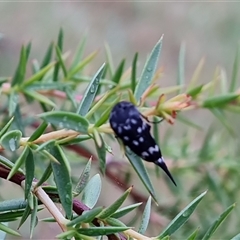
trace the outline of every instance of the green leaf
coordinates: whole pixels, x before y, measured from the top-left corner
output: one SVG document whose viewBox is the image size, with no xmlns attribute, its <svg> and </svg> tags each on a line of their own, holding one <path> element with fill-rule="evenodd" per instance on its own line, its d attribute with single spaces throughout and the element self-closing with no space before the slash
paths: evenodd
<svg viewBox="0 0 240 240">
<path fill-rule="evenodd" d="M 47 104 L 53 107 L 56 107 L 55 103 L 50 100 L 49 99 L 49 98 L 35 91 L 27 89 L 23 90 L 23 92 L 28 96 L 42 103 Z"/>
<path fill-rule="evenodd" d="M 9 102 L 8 106 L 9 116 L 12 116 L 15 112 L 16 109 L 18 105 L 19 100 L 19 96 L 18 93 L 14 92 L 16 91 L 11 91 L 10 95 L 9 96 Z"/>
<path fill-rule="evenodd" d="M 5 225 L 7 224 L 4 224 L 0 223 L 0 230 L 14 236 L 22 236 L 20 234 L 7 226 Z"/>
<path fill-rule="evenodd" d="M 97 236 L 108 235 L 120 232 L 125 231 L 131 228 L 127 227 L 110 227 L 106 226 L 108 227 L 93 227 L 85 228 L 81 228 L 77 230 L 78 233 L 83 234 L 89 236 Z"/>
<path fill-rule="evenodd" d="M 29 152 L 29 148 L 27 147 L 25 147 L 22 152 L 20 156 L 19 156 L 11 170 L 8 175 L 7 180 L 9 180 L 17 171 L 18 173 L 18 169 L 22 166 L 25 161 L 27 157 Z"/>
<path fill-rule="evenodd" d="M 95 174 L 97 175 L 93 176 L 87 184 L 83 191 L 82 202 L 90 208 L 93 208 L 97 202 L 101 192 L 101 185 L 102 185 L 100 176 L 99 174 Z"/>
<path fill-rule="evenodd" d="M 105 173 L 106 163 L 106 150 L 105 143 L 102 136 L 98 133 L 96 129 L 94 127 L 93 131 L 94 141 L 97 152 L 100 165 L 100 169 L 103 174 Z"/>
<path fill-rule="evenodd" d="M 230 92 L 234 92 L 236 87 L 236 85 L 238 78 L 238 72 L 239 64 L 240 48 L 240 44 L 238 44 L 238 47 L 236 53 L 234 62 L 233 66 L 232 75 L 231 81 L 229 89 Z"/>
<path fill-rule="evenodd" d="M 111 52 L 108 44 L 105 44 L 105 49 L 107 60 L 108 67 L 110 75 L 110 79 L 112 79 L 115 69 L 114 71 L 114 66 Z"/>
<path fill-rule="evenodd" d="M 74 56 L 73 59 L 72 63 L 69 70 L 71 72 L 78 64 L 81 61 L 83 54 L 86 43 L 86 35 L 84 35 L 80 43 Z"/>
<path fill-rule="evenodd" d="M 79 179 L 74 190 L 75 196 L 79 195 L 85 187 L 86 186 L 89 179 L 91 168 L 91 164 L 92 160 L 90 158 L 84 169 L 80 177 L 79 178 Z"/>
<path fill-rule="evenodd" d="M 178 70 L 177 85 L 184 85 L 185 81 L 185 75 L 184 71 L 185 65 L 185 45 L 186 44 L 182 43 L 180 49 L 179 55 L 178 66 Z M 182 92 L 181 91 L 180 89 L 178 93 Z"/>
<path fill-rule="evenodd" d="M 200 202 L 207 192 L 205 191 L 196 198 L 179 213 L 170 223 L 167 227 L 157 238 L 157 239 L 161 239 L 166 236 L 169 235 L 169 236 L 178 230 L 189 218 L 194 211 L 197 206 Z"/>
<path fill-rule="evenodd" d="M 47 122 L 53 124 L 53 125 L 57 125 L 61 128 L 65 128 L 74 130 L 78 132 L 84 133 L 88 133 L 88 128 L 89 124 L 87 120 L 79 115 L 75 113 L 69 112 L 59 111 L 55 111 L 53 112 L 47 112 L 37 115 L 41 118 Z"/>
<path fill-rule="evenodd" d="M 229 240 L 240 240 L 240 233 L 238 234 Z"/>
<path fill-rule="evenodd" d="M 26 173 L 25 177 L 26 175 L 25 184 L 25 198 L 26 200 L 31 190 L 32 184 L 32 182 L 34 178 L 34 172 L 35 168 L 34 157 L 32 151 L 30 151 L 32 150 L 28 151 L 28 154 L 25 161 L 25 169 Z"/>
<path fill-rule="evenodd" d="M 125 59 L 123 59 L 119 65 L 113 77 L 112 76 L 112 81 L 116 83 L 117 84 L 118 84 L 122 76 L 124 68 L 125 63 Z"/>
<path fill-rule="evenodd" d="M 197 96 L 201 91 L 204 85 L 202 83 L 201 85 L 191 88 L 187 90 L 186 94 L 190 95 L 192 98 L 196 98 Z"/>
<path fill-rule="evenodd" d="M 17 68 L 15 72 L 15 74 L 12 80 L 12 87 L 16 85 L 20 85 L 23 81 L 25 76 L 27 61 L 27 55 L 26 48 L 23 46 L 22 45 L 20 56 L 19 62 Z"/>
<path fill-rule="evenodd" d="M 56 44 L 55 49 L 58 59 L 59 65 L 61 66 L 63 73 L 63 74 L 66 79 L 67 75 L 67 70 L 62 56 L 62 52 L 58 46 Z"/>
<path fill-rule="evenodd" d="M 84 59 L 76 65 L 73 69 L 69 70 L 67 77 L 69 79 L 73 78 L 74 76 L 75 75 L 81 71 L 85 66 L 95 58 L 98 52 L 96 51 L 90 54 Z"/>
<path fill-rule="evenodd" d="M 163 35 L 154 47 L 147 61 L 146 62 L 141 75 L 139 82 L 138 82 L 135 90 L 134 95 L 138 102 L 145 91 L 150 85 L 151 83 L 156 70 L 160 53 L 162 45 L 162 43 Z"/>
<path fill-rule="evenodd" d="M 151 210 L 151 195 L 148 199 L 145 207 L 143 213 L 140 225 L 138 232 L 142 234 L 144 234 L 148 226 L 150 218 Z"/>
<path fill-rule="evenodd" d="M 38 126 L 38 127 L 30 137 L 28 140 L 28 142 L 32 142 L 39 138 L 44 132 L 46 129 L 48 125 L 48 122 L 47 124 L 44 120 L 41 125 Z"/>
<path fill-rule="evenodd" d="M 122 196 L 118 199 L 111 205 L 103 210 L 98 216 L 98 218 L 103 219 L 105 219 L 109 217 L 115 213 L 123 203 L 129 195 L 130 191 L 131 193 L 132 187 L 131 187 L 127 189 Z"/>
<path fill-rule="evenodd" d="M 43 173 L 40 179 L 37 183 L 36 187 L 39 186 L 41 186 L 46 180 L 47 182 L 47 179 L 51 176 L 52 172 L 52 170 L 51 163 L 49 163 L 48 167 L 46 169 Z"/>
<path fill-rule="evenodd" d="M 53 62 L 49 64 L 44 67 L 39 71 L 26 80 L 25 81 L 22 86 L 21 88 L 24 89 L 27 87 L 31 87 L 32 84 L 40 80 L 41 80 L 41 79 L 49 70 L 53 68 L 53 66 L 57 63 Z M 43 85 L 46 84 L 41 82 L 42 86 Z"/>
<path fill-rule="evenodd" d="M 14 119 L 14 117 L 12 117 L 1 130 L 0 133 L 0 138 L 7 132 L 12 123 Z"/>
<path fill-rule="evenodd" d="M 155 202 L 157 202 L 157 198 L 153 187 L 151 181 L 149 177 L 146 169 L 141 159 L 137 155 L 130 151 L 130 149 L 126 149 L 126 151 L 125 153 L 131 164 L 138 175 L 140 179 L 146 188 L 147 190 L 153 198 Z"/>
<path fill-rule="evenodd" d="M 117 210 L 113 215 L 110 216 L 113 218 L 119 218 L 126 215 L 127 214 L 141 205 L 143 203 L 135 203 L 137 204 L 133 204 L 122 208 Z"/>
<path fill-rule="evenodd" d="M 219 218 L 214 221 L 214 222 L 207 231 L 203 237 L 202 240 L 207 240 L 211 238 L 214 233 L 220 225 L 227 217 L 234 208 L 235 206 L 235 204 L 233 204 L 227 208 L 219 217 Z"/>
<path fill-rule="evenodd" d="M 102 207 L 99 207 L 89 210 L 84 211 L 81 216 L 79 216 L 73 220 L 68 223 L 67 225 L 68 227 L 70 226 L 74 226 L 76 224 L 84 223 L 88 223 L 92 222 L 95 217 L 102 211 Z"/>
<path fill-rule="evenodd" d="M 198 228 L 186 239 L 189 240 L 195 240 L 199 231 L 199 228 Z"/>
<path fill-rule="evenodd" d="M 0 212 L 11 211 L 22 209 L 25 209 L 27 205 L 26 199 L 25 201 L 22 197 L 21 199 L 13 199 L 2 201 L 0 203 Z M 0 221 L 2 221 L 1 219 L 0 217 Z"/>
<path fill-rule="evenodd" d="M 51 162 L 54 177 L 58 191 L 60 200 L 65 212 L 68 219 L 71 219 L 72 215 L 72 184 L 70 172 L 69 165 L 68 161 L 63 154 L 62 149 L 58 146 L 56 146 L 51 149 L 50 153 L 58 160 L 59 164 L 52 161 Z"/>
<path fill-rule="evenodd" d="M 97 92 L 100 82 L 101 76 L 103 72 L 105 64 L 103 64 L 94 76 L 90 83 L 89 84 L 82 99 L 78 109 L 77 112 L 78 114 L 83 116 L 86 115 L 90 108 Z"/>
<path fill-rule="evenodd" d="M 210 108 L 221 107 L 228 104 L 229 103 L 239 97 L 239 94 L 233 93 L 228 93 L 228 94 L 216 96 L 210 97 L 204 100 L 201 106 L 206 108 Z"/>
<path fill-rule="evenodd" d="M 18 229 L 22 226 L 22 225 L 27 219 L 31 212 L 31 210 L 28 204 L 25 209 L 19 224 Z"/>
<path fill-rule="evenodd" d="M 33 211 L 31 212 L 30 227 L 30 240 L 32 237 L 34 229 L 37 224 L 38 220 L 37 217 L 38 205 L 38 201 L 37 197 L 34 196 L 33 199 Z"/>
<path fill-rule="evenodd" d="M 126 225 L 124 223 L 117 219 L 110 217 L 106 219 L 105 218 L 106 223 L 111 226 L 122 227 L 126 227 Z"/>
<path fill-rule="evenodd" d="M 177 116 L 177 120 L 185 124 L 189 127 L 192 127 L 198 130 L 203 130 L 203 128 L 192 121 L 188 118 L 184 117 L 180 112 Z"/>
<path fill-rule="evenodd" d="M 52 56 L 52 55 L 54 44 L 55 43 L 51 42 L 46 52 L 44 57 L 40 68 L 42 69 L 43 68 L 49 64 L 51 60 Z"/>
<path fill-rule="evenodd" d="M 133 93 L 135 90 L 137 79 L 137 66 L 138 54 L 137 52 L 134 56 L 134 58 L 132 64 L 131 80 L 131 87 Z"/>
<path fill-rule="evenodd" d="M 15 151 L 19 148 L 20 144 L 21 136 L 22 138 L 22 133 L 18 130 L 13 130 L 11 131 L 10 131 L 4 134 L 1 138 L 1 144 L 6 150 Z"/>
</svg>

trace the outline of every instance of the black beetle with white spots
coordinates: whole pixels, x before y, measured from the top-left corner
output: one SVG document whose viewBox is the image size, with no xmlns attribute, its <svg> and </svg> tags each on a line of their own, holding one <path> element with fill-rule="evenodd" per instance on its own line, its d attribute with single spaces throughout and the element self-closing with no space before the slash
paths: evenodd
<svg viewBox="0 0 240 240">
<path fill-rule="evenodd" d="M 110 125 L 117 137 L 121 139 L 124 145 L 130 148 L 132 152 L 133 152 L 139 156 L 145 161 L 152 162 L 161 167 L 176 186 L 176 183 L 173 178 L 166 165 L 162 156 L 161 151 L 159 147 L 156 143 L 154 139 L 151 135 L 150 130 L 151 126 L 143 120 L 141 113 L 137 109 L 131 102 L 123 101 L 116 104 L 113 108 L 111 112 L 109 121 Z"/>
</svg>

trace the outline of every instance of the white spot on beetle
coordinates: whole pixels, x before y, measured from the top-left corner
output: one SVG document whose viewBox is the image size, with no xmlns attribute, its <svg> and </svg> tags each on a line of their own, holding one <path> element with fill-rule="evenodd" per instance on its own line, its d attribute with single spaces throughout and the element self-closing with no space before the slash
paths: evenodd
<svg viewBox="0 0 240 240">
<path fill-rule="evenodd" d="M 149 147 L 148 152 L 149 150 L 150 154 L 154 154 L 152 153 L 157 152 L 159 151 L 159 148 L 156 144 L 155 147 Z"/>
<path fill-rule="evenodd" d="M 141 133 L 143 129 L 140 127 L 138 127 L 137 130 L 138 133 Z"/>
<path fill-rule="evenodd" d="M 119 125 L 118 127 L 118 133 L 121 134 L 122 133 L 122 129 Z"/>
<path fill-rule="evenodd" d="M 133 118 L 132 117 L 131 121 L 133 124 L 137 124 L 137 121 Z"/>
<path fill-rule="evenodd" d="M 129 141 L 129 137 L 128 136 L 124 136 L 123 139 L 127 141 Z"/>
<path fill-rule="evenodd" d="M 131 128 L 131 126 L 129 125 L 125 125 L 123 128 L 126 130 L 130 130 Z"/>
<path fill-rule="evenodd" d="M 144 152 L 141 153 L 141 155 L 144 159 L 144 157 L 148 157 L 150 155 L 148 153 L 144 151 Z"/>
<path fill-rule="evenodd" d="M 137 146 L 139 145 L 139 142 L 135 140 L 133 140 L 133 144 Z"/>
<path fill-rule="evenodd" d="M 140 142 L 144 142 L 144 138 L 142 137 L 140 137 L 139 140 Z"/>
</svg>

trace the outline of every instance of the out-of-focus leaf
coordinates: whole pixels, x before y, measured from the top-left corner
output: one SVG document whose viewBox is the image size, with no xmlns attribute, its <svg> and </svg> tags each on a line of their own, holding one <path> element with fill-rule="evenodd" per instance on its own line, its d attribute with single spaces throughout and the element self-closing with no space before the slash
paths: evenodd
<svg viewBox="0 0 240 240">
<path fill-rule="evenodd" d="M 68 161 L 63 154 L 62 149 L 58 146 L 56 146 L 52 148 L 50 153 L 58 160 L 59 164 L 52 161 L 51 162 L 54 177 L 57 187 L 61 203 L 65 211 L 66 215 L 68 219 L 71 219 L 72 213 L 72 184 L 70 172 L 69 165 Z"/>
<path fill-rule="evenodd" d="M 200 85 L 195 87 L 194 85 L 194 87 L 187 90 L 186 94 L 190 95 L 192 98 L 198 97 L 197 96 L 201 91 L 203 87 L 203 84 Z"/>
<path fill-rule="evenodd" d="M 74 219 L 67 224 L 67 226 L 74 226 L 75 224 L 84 223 L 89 223 L 102 211 L 102 207 L 98 207 L 93 209 L 85 211 L 84 211 L 82 215 Z"/>
<path fill-rule="evenodd" d="M 34 178 L 34 172 L 35 168 L 34 157 L 32 151 L 30 151 L 32 150 L 28 151 L 28 154 L 25 161 L 25 169 L 26 173 L 25 177 L 26 175 L 25 184 L 25 198 L 26 200 L 31 190 L 32 184 L 32 182 Z"/>
<path fill-rule="evenodd" d="M 228 104 L 230 102 L 234 100 L 239 97 L 239 94 L 233 93 L 228 93 L 223 95 L 210 97 L 204 100 L 201 106 L 207 108 L 212 108 L 221 107 Z"/>
<path fill-rule="evenodd" d="M 108 67 L 110 75 L 110 79 L 112 79 L 113 76 L 115 71 L 114 66 L 114 65 L 112 57 L 111 51 L 108 44 L 105 44 L 105 49 L 107 60 Z"/>
<path fill-rule="evenodd" d="M 128 230 L 129 229 L 131 228 L 127 227 L 111 227 L 107 226 L 105 227 L 95 227 L 83 228 L 77 229 L 78 233 L 83 234 L 89 236 L 94 236 L 107 235 L 116 233 Z"/>
<path fill-rule="evenodd" d="M 62 52 L 58 46 L 56 44 L 55 49 L 58 59 L 59 65 L 61 66 L 63 73 L 63 74 L 66 79 L 67 75 L 67 70 L 62 56 Z"/>
<path fill-rule="evenodd" d="M 88 181 L 90 175 L 91 167 L 91 158 L 86 165 L 80 177 L 79 178 L 79 179 L 74 190 L 75 196 L 79 195 L 85 187 Z"/>
<path fill-rule="evenodd" d="M 42 69 L 43 68 L 49 64 L 51 60 L 53 50 L 54 44 L 55 43 L 51 42 L 46 52 L 44 57 L 40 68 Z"/>
<path fill-rule="evenodd" d="M 38 220 L 37 217 L 38 205 L 38 201 L 37 197 L 34 196 L 33 200 L 34 206 L 33 204 L 33 209 L 31 213 L 30 226 L 30 240 L 32 237 L 34 229 L 37 224 Z"/>
<path fill-rule="evenodd" d="M 37 115 L 41 118 L 47 122 L 60 127 L 61 128 L 65 128 L 70 129 L 83 133 L 88 133 L 88 128 L 89 124 L 87 120 L 79 115 L 75 113 L 60 111 L 55 111 L 53 112 L 47 112 Z"/>
<path fill-rule="evenodd" d="M 238 234 L 229 240 L 240 240 L 240 233 Z"/>
<path fill-rule="evenodd" d="M 15 72 L 15 74 L 12 80 L 12 87 L 16 85 L 21 85 L 21 84 L 23 81 L 25 76 L 27 61 L 27 55 L 26 48 L 23 46 L 22 45 L 20 56 L 19 62 L 17 68 Z"/>
<path fill-rule="evenodd" d="M 21 154 L 16 161 L 14 165 L 11 169 L 11 170 L 8 175 L 7 180 L 9 180 L 17 171 L 18 173 L 18 170 L 24 162 L 25 162 L 29 152 L 29 148 L 27 147 L 25 147 Z"/>
<path fill-rule="evenodd" d="M 32 142 L 39 138 L 44 132 L 46 129 L 48 125 L 48 122 L 47 124 L 44 120 L 41 125 L 38 126 L 38 127 L 30 137 L 28 140 L 28 142 Z"/>
<path fill-rule="evenodd" d="M 166 228 L 157 238 L 157 239 L 161 239 L 166 236 L 169 235 L 169 236 L 178 230 L 189 218 L 194 211 L 197 206 L 203 198 L 207 192 L 205 191 L 196 198 L 179 213 L 170 223 Z"/>
<path fill-rule="evenodd" d="M 143 203 L 135 203 L 137 204 L 133 204 L 119 209 L 112 215 L 110 216 L 113 218 L 119 218 L 126 215 L 127 214 L 141 205 Z"/>
<path fill-rule="evenodd" d="M 125 63 L 125 59 L 123 59 L 119 65 L 113 77 L 112 76 L 112 81 L 116 83 L 117 84 L 118 84 L 122 76 L 124 68 Z"/>
<path fill-rule="evenodd" d="M 0 230 L 14 236 L 21 236 L 19 233 L 10 228 L 5 224 L 0 223 Z"/>
<path fill-rule="evenodd" d="M 178 66 L 178 70 L 177 85 L 184 85 L 185 81 L 185 74 L 184 69 L 185 71 L 185 45 L 186 44 L 182 43 L 180 49 L 179 55 Z M 179 92 L 180 94 L 180 89 Z"/>
<path fill-rule="evenodd" d="M 79 73 L 85 66 L 95 58 L 98 52 L 96 51 L 90 54 L 84 59 L 80 62 L 72 69 L 69 70 L 67 77 L 69 79 L 73 78 L 75 74 Z"/>
<path fill-rule="evenodd" d="M 234 92 L 236 87 L 236 85 L 238 78 L 238 72 L 239 64 L 240 48 L 240 44 L 238 44 L 238 47 L 236 53 L 234 62 L 233 66 L 232 75 L 231 81 L 229 89 L 230 92 Z"/>
<path fill-rule="evenodd" d="M 227 208 L 219 217 L 215 222 L 214 220 L 214 222 L 207 231 L 203 237 L 202 240 L 207 240 L 211 238 L 214 233 L 220 225 L 227 217 L 234 208 L 235 206 L 235 204 L 233 204 Z"/>
<path fill-rule="evenodd" d="M 22 133 L 18 130 L 14 130 L 10 131 L 4 134 L 1 138 L 1 144 L 6 150 L 15 151 L 19 148 L 20 144 L 21 143 L 19 143 L 22 136 Z"/>
<path fill-rule="evenodd" d="M 132 64 L 131 80 L 131 87 L 133 93 L 135 90 L 135 88 L 137 80 L 137 66 L 138 54 L 137 52 L 134 56 L 134 58 Z"/>
<path fill-rule="evenodd" d="M 85 116 L 89 110 L 91 106 L 97 92 L 100 82 L 101 76 L 103 72 L 105 64 L 103 64 L 94 76 L 92 80 L 89 84 L 82 99 L 77 112 L 80 115 Z"/>
<path fill-rule="evenodd" d="M 143 213 L 140 225 L 138 232 L 142 234 L 144 234 L 148 226 L 151 212 L 151 195 L 148 199 L 145 207 Z"/>
<path fill-rule="evenodd" d="M 13 116 L 1 130 L 0 133 L 0 138 L 7 132 L 12 123 L 14 119 L 14 118 Z"/>
<path fill-rule="evenodd" d="M 8 106 L 9 116 L 12 116 L 14 113 L 17 107 L 19 102 L 19 98 L 18 93 L 14 92 L 16 91 L 11 91 L 10 95 L 9 96 L 9 102 Z"/>
<path fill-rule="evenodd" d="M 42 103 L 49 105 L 53 107 L 56 107 L 55 103 L 50 100 L 49 99 L 49 98 L 35 91 L 27 89 L 26 89 L 22 91 L 25 93 L 23 94 L 25 94 L 30 97 L 31 97 L 36 100 Z"/>
<path fill-rule="evenodd" d="M 46 169 L 43 173 L 40 179 L 37 183 L 36 187 L 39 186 L 41 186 L 46 180 L 47 182 L 47 179 L 51 176 L 52 172 L 52 170 L 51 163 L 49 163 L 48 167 Z"/>
<path fill-rule="evenodd" d="M 0 203 L 0 212 L 11 211 L 22 209 L 26 209 L 25 208 L 27 204 L 26 199 L 25 201 L 22 197 L 21 199 L 13 199 L 2 201 Z M 0 221 L 2 221 L 1 219 L 0 217 Z"/>
<path fill-rule="evenodd" d="M 157 198 L 153 187 L 151 181 L 149 177 L 146 169 L 142 161 L 137 155 L 130 151 L 131 150 L 127 148 L 125 153 L 131 164 L 138 175 L 140 179 L 150 194 L 153 198 L 155 202 L 157 202 Z"/>
<path fill-rule="evenodd" d="M 99 196 L 100 196 L 101 188 L 101 179 L 99 174 L 95 174 L 97 175 L 93 176 L 87 184 L 83 191 L 83 194 L 82 199 L 83 203 L 89 207 L 89 208 L 93 208 L 98 200 Z"/>
<path fill-rule="evenodd" d="M 202 127 L 198 125 L 189 119 L 184 117 L 181 113 L 177 115 L 177 120 L 178 120 L 183 123 L 187 125 L 188 127 L 192 127 L 198 130 L 202 130 Z"/>
<path fill-rule="evenodd" d="M 189 240 L 195 240 L 199 231 L 199 228 L 198 228 L 186 239 Z"/>
<path fill-rule="evenodd" d="M 101 219 L 105 219 L 109 217 L 115 213 L 123 203 L 125 201 L 132 189 L 132 187 L 131 187 L 125 191 L 123 195 L 112 204 L 108 207 L 103 210 L 99 215 L 98 217 Z"/>
<path fill-rule="evenodd" d="M 137 101 L 139 101 L 142 95 L 145 91 L 150 85 L 152 81 L 153 77 L 155 73 L 159 57 L 162 45 L 162 43 L 163 35 L 154 47 L 147 61 L 146 62 L 141 75 L 140 79 L 137 84 L 134 94 Z"/>
<path fill-rule="evenodd" d="M 57 63 L 53 62 L 49 64 L 36 73 L 32 76 L 26 80 L 25 81 L 23 84 L 22 88 L 31 87 L 32 84 L 38 81 Z M 44 83 L 40 83 L 43 85 L 44 85 Z"/>
</svg>

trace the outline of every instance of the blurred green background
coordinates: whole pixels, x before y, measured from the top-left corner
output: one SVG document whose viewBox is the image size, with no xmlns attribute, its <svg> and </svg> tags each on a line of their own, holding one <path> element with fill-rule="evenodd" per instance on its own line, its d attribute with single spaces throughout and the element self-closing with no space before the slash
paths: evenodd
<svg viewBox="0 0 240 240">
<path fill-rule="evenodd" d="M 32 41 L 32 47 L 30 59 L 42 59 L 50 41 L 55 40 L 61 26 L 65 30 L 64 51 L 69 50 L 73 53 L 82 37 L 87 33 L 86 55 L 99 48 L 99 54 L 91 66 L 90 72 L 93 73 L 105 60 L 104 44 L 107 43 L 112 51 L 113 59 L 116 65 L 125 57 L 127 61 L 127 67 L 131 64 L 135 52 L 139 52 L 139 70 L 144 63 L 147 55 L 159 38 L 164 34 L 163 46 L 159 64 L 163 66 L 164 72 L 160 85 L 164 87 L 176 85 L 179 50 L 182 43 L 186 46 L 185 76 L 188 83 L 201 58 L 205 57 L 205 64 L 201 76 L 200 82 L 205 83 L 212 80 L 216 66 L 225 68 L 228 79 L 230 79 L 235 55 L 240 36 L 240 3 L 217 2 L 190 2 L 186 3 L 170 2 L 117 2 L 73 2 L 69 1 L 61 2 L 41 2 L 18 2 L 0 2 L 0 76 L 12 76 L 18 61 L 21 44 Z M 201 111 L 186 113 L 195 122 L 207 130 L 213 120 L 207 112 Z M 53 237 L 58 230 L 51 225 L 46 230 L 43 223 L 44 233 L 40 226 L 36 232 L 35 239 Z M 172 129 L 176 138 L 173 145 L 165 147 L 166 151 L 171 151 L 171 147 L 177 147 L 182 144 L 178 137 L 182 136 L 181 125 L 176 124 Z M 206 132 L 195 131 L 190 135 L 193 144 L 201 143 Z M 233 139 L 229 134 L 225 134 L 223 140 L 227 145 L 240 143 L 238 138 Z M 108 191 L 106 195 L 102 194 L 101 204 L 106 205 L 113 201 L 107 197 Z M 163 203 L 171 202 L 171 194 L 164 188 L 165 197 Z M 238 120 L 231 116 L 230 117 L 238 137 L 239 130 L 237 126 Z M 196 190 L 194 197 L 208 188 L 206 184 Z M 211 218 L 199 212 L 196 218 L 207 218 L 211 222 Z M 232 235 L 236 234 L 239 230 L 232 225 Z M 141 185 L 136 178 L 134 182 L 141 189 Z M 224 127 L 215 120 L 217 125 L 220 130 Z M 161 128 L 169 128 L 168 124 L 164 123 Z M 199 178 L 198 174 L 190 177 L 190 179 Z M 237 199 L 230 199 L 229 204 L 237 201 Z M 153 186 L 159 186 L 156 179 Z M 223 210 L 216 203 L 216 209 Z M 103 184 L 108 189 L 108 182 Z M 209 193 L 211 201 L 215 200 Z M 168 221 L 162 219 L 163 225 Z M 165 212 L 172 212 L 168 208 Z M 161 197 L 161 188 L 158 193 Z M 186 203 L 190 202 L 188 197 Z M 238 187 L 234 186 L 237 192 Z M 184 179 L 180 179 L 183 184 Z"/>
</svg>

